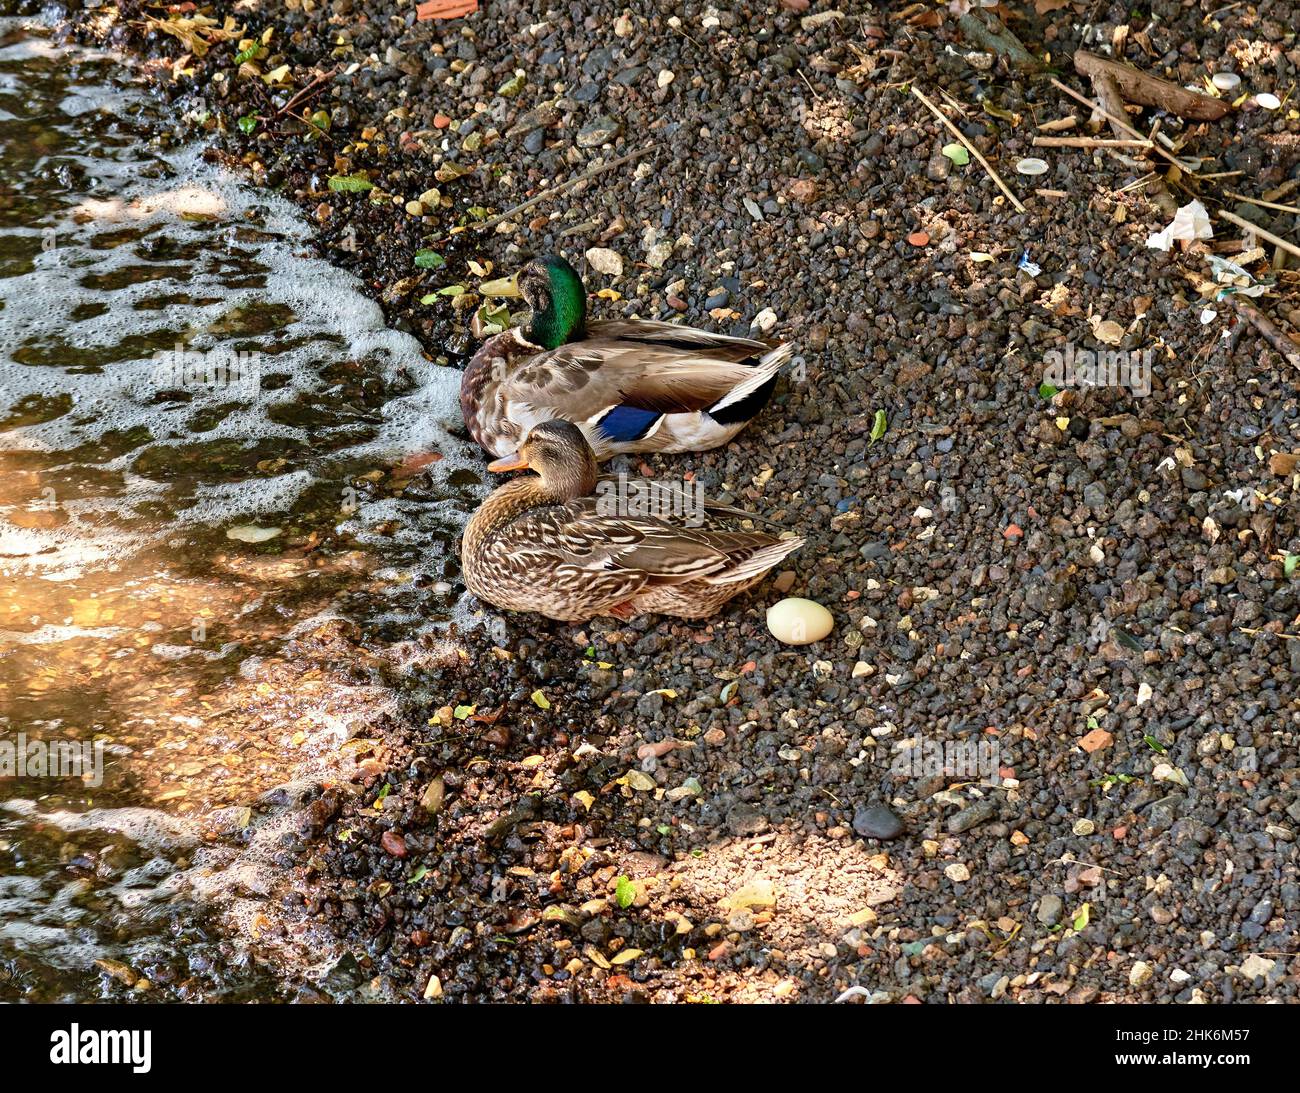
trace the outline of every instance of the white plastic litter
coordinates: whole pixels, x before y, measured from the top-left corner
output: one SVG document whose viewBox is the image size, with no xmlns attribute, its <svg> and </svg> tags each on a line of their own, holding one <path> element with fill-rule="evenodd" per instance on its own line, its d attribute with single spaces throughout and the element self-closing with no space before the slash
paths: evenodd
<svg viewBox="0 0 1300 1093">
<path fill-rule="evenodd" d="M 1250 297 L 1259 297 L 1269 290 L 1270 284 L 1260 283 L 1243 267 L 1232 261 L 1213 254 L 1207 254 L 1206 257 L 1212 269 L 1215 281 L 1232 287 L 1221 291 L 1234 292 Z"/>
<path fill-rule="evenodd" d="M 1213 237 L 1212 226 L 1206 209 L 1199 200 L 1194 200 L 1179 209 L 1170 224 L 1160 232 L 1150 235 L 1146 244 L 1148 248 L 1169 251 L 1175 240 L 1205 240 Z"/>
</svg>

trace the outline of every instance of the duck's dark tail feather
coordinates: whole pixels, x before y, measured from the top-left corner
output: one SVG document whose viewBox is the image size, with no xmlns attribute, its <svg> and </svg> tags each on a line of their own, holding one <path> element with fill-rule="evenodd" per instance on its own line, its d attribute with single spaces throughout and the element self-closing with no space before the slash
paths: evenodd
<svg viewBox="0 0 1300 1093">
<path fill-rule="evenodd" d="M 764 355 L 754 366 L 752 375 L 747 377 L 707 411 L 714 420 L 725 425 L 747 421 L 756 415 L 767 403 L 775 386 L 777 375 L 793 354 L 793 346 L 785 343 Z"/>
</svg>

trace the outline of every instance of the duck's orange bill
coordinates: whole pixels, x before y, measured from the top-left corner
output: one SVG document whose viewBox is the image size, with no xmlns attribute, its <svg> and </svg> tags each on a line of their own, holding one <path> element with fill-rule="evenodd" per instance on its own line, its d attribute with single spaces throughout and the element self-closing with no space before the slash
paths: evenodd
<svg viewBox="0 0 1300 1093">
<path fill-rule="evenodd" d="M 528 469 L 528 463 L 520 453 L 516 452 L 491 462 L 487 466 L 487 470 L 496 473 L 518 470 Z"/>
</svg>

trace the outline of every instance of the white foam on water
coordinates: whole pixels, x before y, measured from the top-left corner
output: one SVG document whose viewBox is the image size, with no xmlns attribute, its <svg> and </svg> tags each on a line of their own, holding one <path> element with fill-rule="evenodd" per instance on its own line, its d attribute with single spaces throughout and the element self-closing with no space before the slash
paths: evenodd
<svg viewBox="0 0 1300 1093">
<path fill-rule="evenodd" d="M 0 630 L 0 643 L 43 645 L 53 644 L 66 641 L 90 638 L 106 639 L 115 637 L 127 631 L 125 627 L 107 627 L 89 628 L 69 625 L 59 626 L 48 624 L 31 631 L 16 631 Z"/>
<path fill-rule="evenodd" d="M 91 808 L 81 812 L 62 810 L 41 810 L 36 802 L 21 798 L 0 799 L 0 810 L 28 819 L 39 819 L 41 823 L 55 827 L 66 833 L 89 831 L 103 831 L 121 834 L 141 846 L 154 850 L 178 850 L 196 845 L 199 840 L 190 822 L 161 811 L 142 807 L 108 808 Z"/>
<path fill-rule="evenodd" d="M 74 208 L 51 206 L 46 220 L 14 229 L 16 234 L 44 239 L 52 227 L 55 249 L 37 253 L 32 270 L 0 281 L 0 420 L 25 396 L 69 396 L 72 410 L 50 421 L 0 431 L 0 452 L 47 453 L 43 466 L 58 468 L 65 452 L 69 479 L 89 462 L 115 482 L 57 501 L 69 520 L 57 527 L 18 527 L 4 518 L 20 501 L 0 491 L 0 574 L 58 582 L 122 571 L 117 585 L 150 600 L 152 580 L 167 585 L 168 548 L 191 541 L 193 529 L 253 522 L 269 527 L 322 478 L 337 482 L 339 462 L 379 464 L 435 449 L 444 457 L 422 471 L 436 485 L 456 470 L 480 466 L 477 449 L 450 436 L 447 428 L 459 422 L 459 372 L 429 363 L 415 338 L 385 326 L 382 311 L 355 277 L 306 252 L 312 229 L 286 199 L 249 188 L 193 146 L 165 154 L 141 145 L 59 157 L 84 169 L 88 181 Z M 278 863 L 299 809 L 255 810 L 234 847 L 212 833 L 213 812 L 182 816 L 151 807 L 64 809 L 47 800 L 0 800 L 0 827 L 49 828 L 91 845 L 99 835 L 129 840 L 150 859 L 95 890 L 142 917 L 186 897 L 229 915 L 235 938 L 258 938 L 265 899 L 285 879 Z M 55 868 L 42 878 L 0 878 L 0 941 L 57 966 L 86 969 L 98 955 L 130 956 L 98 927 L 99 911 L 72 898 L 92 885 Z M 370 438 L 327 453 L 312 431 L 271 419 L 276 406 L 322 388 L 324 365 L 360 360 L 387 377 L 410 376 L 418 386 L 383 405 Z M 244 446 L 284 438 L 309 453 L 280 473 L 232 482 L 197 465 L 184 492 L 132 469 L 143 447 L 104 460 L 87 449 L 133 429 L 149 430 L 151 446 L 227 440 Z M 297 803 L 323 782 L 344 780 L 352 754 L 340 750 L 351 720 L 399 714 L 398 694 L 382 688 L 339 685 L 329 688 L 329 704 L 311 703 L 294 712 L 313 727 L 310 741 L 267 769 Z M 260 372 L 284 377 L 282 386 L 255 391 L 185 385 L 191 401 L 154 401 L 162 390 L 152 350 L 178 343 L 193 351 L 233 348 L 261 353 Z M 457 502 L 390 499 L 363 502 L 346 526 L 377 550 L 425 546 L 464 517 Z M 93 126 L 106 113 L 127 117 L 146 102 L 123 87 L 76 86 L 59 101 L 66 127 Z M 0 643 L 30 646 L 93 639 L 109 642 L 162 624 L 90 628 L 57 618 L 26 632 L 0 632 Z M 398 658 L 413 673 L 454 657 L 449 644 L 414 640 L 443 624 L 418 618 L 395 602 L 378 620 L 401 623 L 410 636 Z M 279 682 L 283 666 L 273 655 L 245 657 L 232 672 L 225 693 L 235 696 L 264 679 Z M 149 638 L 144 672 L 181 672 L 199 657 L 192 647 Z M 241 311 L 282 308 L 290 317 L 282 329 L 263 334 L 236 334 Z M 0 48 L 0 62 L 65 56 L 59 47 L 35 39 Z M 330 620 L 347 617 L 339 606 L 297 621 L 280 641 L 306 636 Z M 248 781 L 215 811 L 244 810 L 264 787 Z M 235 407 L 200 434 L 188 424 L 197 412 L 233 403 Z M 175 491 L 184 499 L 174 517 L 125 520 L 169 501 Z M 401 524 L 396 536 L 373 535 L 372 526 L 390 518 Z M 197 256 L 170 257 L 176 244 L 198 243 Z M 220 660 L 235 646 L 202 650 L 204 660 Z M 97 368 L 85 362 L 93 350 L 110 359 Z M 205 722 L 172 717 L 195 734 Z M 323 949 L 297 954 L 310 962 L 327 957 Z M 479 626 L 461 602 L 456 617 Z M 24 363 L 35 348 L 47 364 Z M 2 73 L 0 87 L 15 86 L 13 73 Z M 248 284 L 253 262 L 264 283 Z M 398 598 L 407 585 L 377 592 Z"/>
<path fill-rule="evenodd" d="M 0 344 L 8 353 L 38 345 L 51 364 L 0 361 L 4 405 L 38 394 L 71 396 L 72 410 L 54 420 L 0 432 L 0 451 L 64 452 L 133 429 L 147 429 L 155 445 L 234 440 L 247 444 L 277 438 L 311 444 L 309 430 L 270 419 L 272 408 L 321 387 L 320 367 L 333 361 L 366 360 L 392 376 L 399 370 L 418 381 L 417 389 L 386 404 L 374 437 L 333 454 L 380 460 L 436 449 L 445 457 L 426 471 L 436 481 L 469 463 L 472 450 L 450 438 L 446 428 L 459 420 L 459 372 L 429 363 L 415 337 L 386 327 L 378 304 L 364 295 L 358 278 L 304 252 L 311 230 L 291 204 L 278 196 L 252 190 L 220 166 L 206 163 L 197 145 L 165 156 L 166 178 L 141 177 L 148 159 L 93 163 L 104 188 L 42 227 L 53 227 L 56 248 L 37 254 L 32 271 L 0 281 Z M 104 511 L 131 512 L 165 487 L 130 470 L 142 449 L 136 448 L 99 465 L 125 476 L 126 497 L 84 499 L 63 506 L 74 518 L 60 527 L 15 529 L 0 523 L 0 553 L 9 568 L 50 576 L 117 558 L 140 545 L 138 528 L 124 538 L 95 516 Z M 195 504 L 177 515 L 172 525 L 226 526 L 239 517 L 285 511 L 315 479 L 320 460 L 313 458 L 278 477 L 198 484 Z M 191 401 L 154 402 L 168 375 L 151 352 L 130 352 L 125 340 L 195 352 L 238 350 L 260 354 L 253 368 L 287 378 L 277 389 L 185 384 Z M 222 334 L 222 324 L 250 307 L 285 308 L 292 316 L 285 327 L 267 334 Z M 199 243 L 198 259 L 149 258 L 136 252 L 153 239 Z M 201 435 L 189 431 L 188 421 L 205 406 L 236 406 Z M 95 247 L 95 237 L 127 228 L 145 233 L 145 239 Z M 96 368 L 77 363 L 77 355 L 98 349 L 124 358 Z M 185 216 L 216 216 L 228 229 L 202 234 Z M 248 260 L 264 267 L 264 285 L 244 288 Z M 177 294 L 219 302 L 141 307 Z M 108 306 L 105 313 L 74 321 L 69 312 L 88 305 Z M 229 247 L 246 253 L 244 270 L 222 260 Z M 274 238 L 237 238 L 243 225 Z M 60 346 L 72 349 L 67 366 L 58 362 Z M 142 279 L 161 269 L 171 269 L 171 278 Z M 115 277 L 113 289 L 85 281 Z M 155 539 L 171 529 L 155 526 Z"/>
</svg>

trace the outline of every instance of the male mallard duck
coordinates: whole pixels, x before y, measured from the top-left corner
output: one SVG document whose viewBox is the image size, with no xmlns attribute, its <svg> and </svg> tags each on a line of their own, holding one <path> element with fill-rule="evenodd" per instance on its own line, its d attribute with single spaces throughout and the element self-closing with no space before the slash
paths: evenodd
<svg viewBox="0 0 1300 1093">
<path fill-rule="evenodd" d="M 586 290 L 577 272 L 562 257 L 548 256 L 529 262 L 516 277 L 482 284 L 483 295 L 522 295 L 531 310 L 521 324 L 485 341 L 461 378 L 461 406 L 468 430 L 483 448 L 498 458 L 514 451 L 535 424 L 560 418 L 577 424 L 601 460 L 623 452 L 650 451 L 675 452 L 708 450 L 727 442 L 767 404 L 779 370 L 793 352 L 788 344 L 774 349 L 761 342 L 652 320 L 586 321 Z"/>
<path fill-rule="evenodd" d="M 802 538 L 779 539 L 765 533 L 720 531 L 686 526 L 683 520 L 621 513 L 610 509 L 645 511 L 647 506 L 627 502 L 626 491 L 619 496 L 620 504 L 609 504 L 611 491 L 598 490 L 598 463 L 581 430 L 569 422 L 551 421 L 534 426 L 518 452 L 488 464 L 491 471 L 532 468 L 537 474 L 518 477 L 494 491 L 468 522 L 460 555 L 466 587 L 482 600 L 508 610 L 537 612 L 562 621 L 584 621 L 601 614 L 627 618 L 648 612 L 696 619 L 714 614 L 730 599 L 759 582 L 773 566 L 804 543 Z M 620 479 L 619 490 L 649 490 L 653 483 Z M 708 514 L 749 516 L 741 511 L 705 503 Z"/>
</svg>

